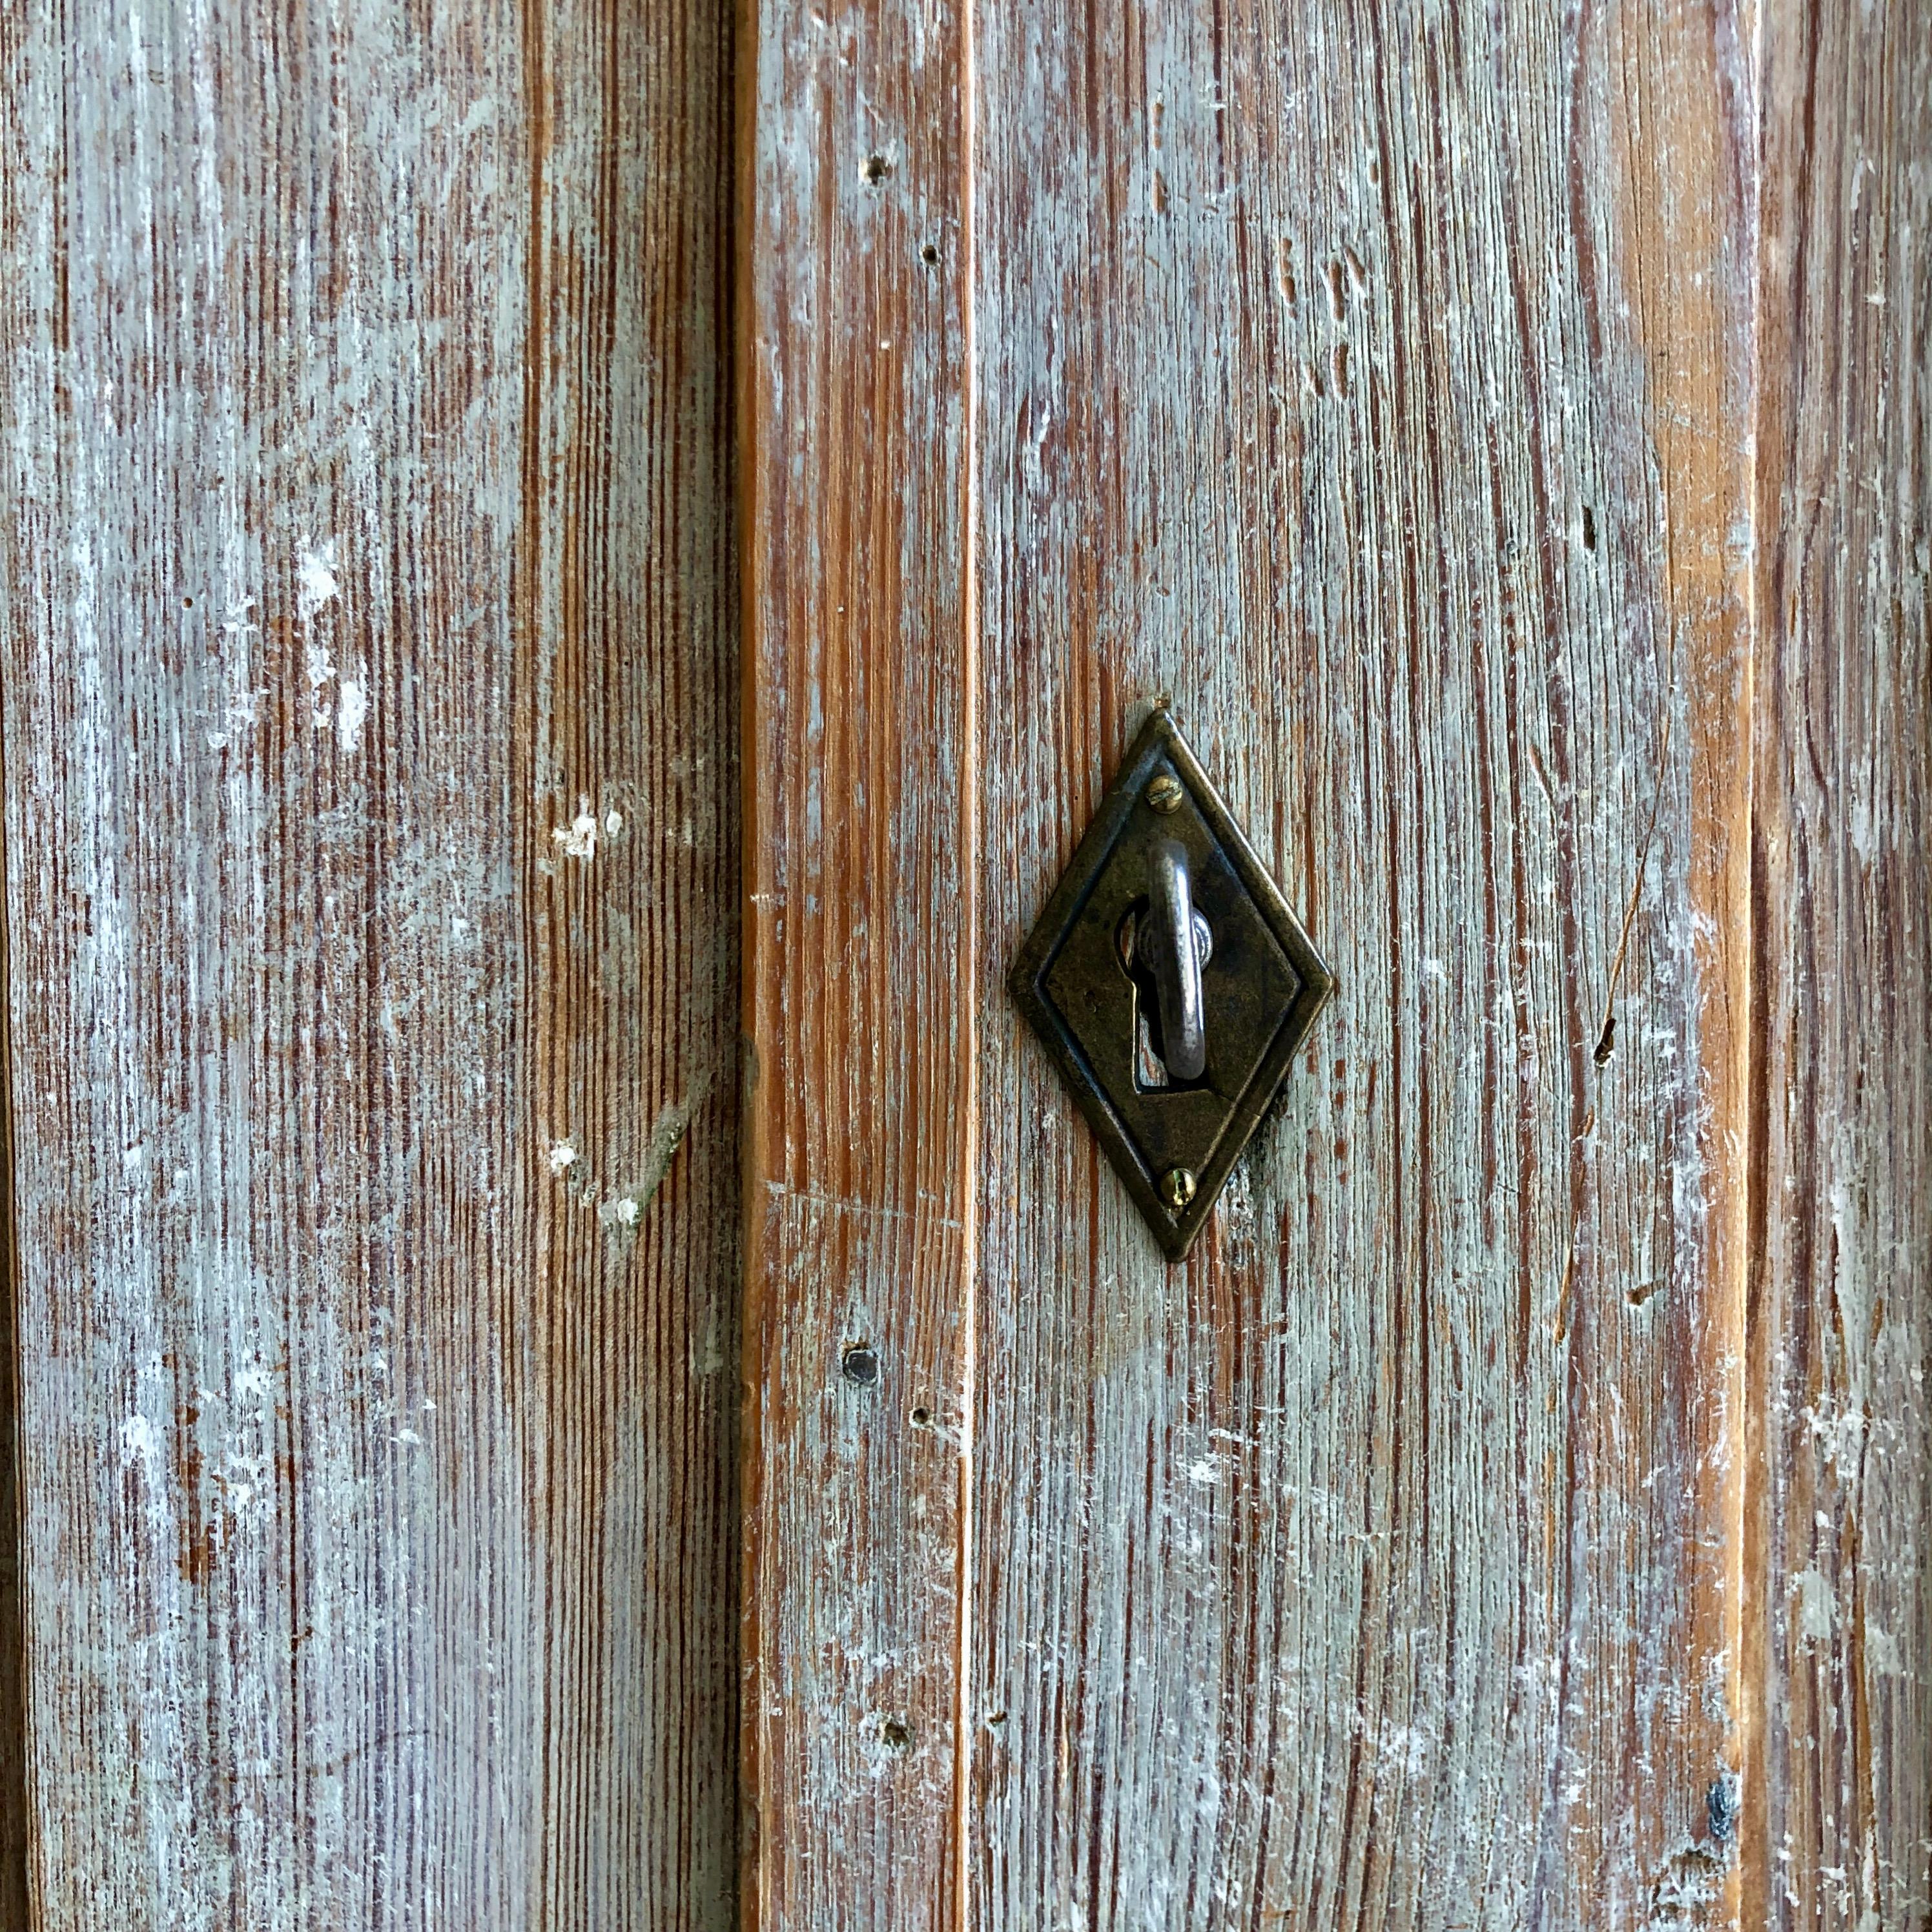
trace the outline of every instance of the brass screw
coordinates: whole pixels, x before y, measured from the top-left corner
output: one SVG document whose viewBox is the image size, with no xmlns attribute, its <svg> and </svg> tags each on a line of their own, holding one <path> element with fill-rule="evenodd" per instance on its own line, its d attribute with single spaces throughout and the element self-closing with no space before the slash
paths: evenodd
<svg viewBox="0 0 1932 1932">
<path fill-rule="evenodd" d="M 1150 784 L 1145 795 L 1148 803 L 1156 812 L 1164 815 L 1171 814 L 1178 808 L 1184 795 L 1183 786 L 1172 775 L 1164 772 L 1156 777 Z"/>
<path fill-rule="evenodd" d="M 1172 1168 L 1162 1176 L 1160 1185 L 1162 1198 L 1171 1210 L 1178 1214 L 1184 1210 L 1196 1196 L 1197 1184 L 1195 1174 L 1184 1167 Z"/>
</svg>

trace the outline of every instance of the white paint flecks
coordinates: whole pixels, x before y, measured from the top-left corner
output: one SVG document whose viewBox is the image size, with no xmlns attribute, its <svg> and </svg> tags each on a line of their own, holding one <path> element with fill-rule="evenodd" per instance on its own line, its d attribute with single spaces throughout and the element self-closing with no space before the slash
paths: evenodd
<svg viewBox="0 0 1932 1932">
<path fill-rule="evenodd" d="M 1895 1678 L 1906 1675 L 1906 1664 L 1896 1635 L 1876 1624 L 1868 1622 L 1865 1634 L 1865 1657 L 1873 1673 L 1882 1677 Z"/>
<path fill-rule="evenodd" d="M 340 595 L 336 540 L 331 539 L 302 550 L 296 560 L 298 620 L 306 626 Z M 332 718 L 339 748 L 351 755 L 360 752 L 368 703 L 366 682 L 359 676 L 340 677 Z M 304 644 L 304 669 L 311 692 L 317 692 L 338 673 L 326 643 L 312 639 Z M 310 720 L 316 730 L 327 730 L 332 720 L 327 704 L 318 700 Z"/>
<path fill-rule="evenodd" d="M 139 1466 L 150 1480 L 158 1480 L 163 1466 L 160 1437 L 154 1424 L 145 1415 L 136 1414 L 125 1419 L 121 1425 L 120 1436 L 123 1468 Z"/>
<path fill-rule="evenodd" d="M 311 621 L 321 610 L 339 596 L 340 586 L 337 574 L 337 545 L 332 538 L 313 548 L 302 550 L 297 561 L 297 610 L 298 620 L 304 623 Z"/>
<path fill-rule="evenodd" d="M 1806 1419 L 1823 1459 L 1840 1479 L 1856 1482 L 1859 1472 L 1868 1418 L 1856 1408 L 1834 1408 L 1828 1399 L 1806 1408 Z"/>
<path fill-rule="evenodd" d="M 352 754 L 360 749 L 363 728 L 368 710 L 366 688 L 362 680 L 344 678 L 340 683 L 336 716 L 336 727 L 339 746 L 343 752 Z"/>
<path fill-rule="evenodd" d="M 588 861 L 595 856 L 599 826 L 588 796 L 580 797 L 578 813 L 569 826 L 554 828 L 551 836 L 567 856 Z"/>
<path fill-rule="evenodd" d="M 579 1158 L 578 1150 L 567 1142 L 558 1142 L 550 1148 L 546 1156 L 547 1164 L 553 1176 L 562 1177 Z"/>
<path fill-rule="evenodd" d="M 254 599 L 243 598 L 231 602 L 218 628 L 224 642 L 220 652 L 227 691 L 216 728 L 205 734 L 208 748 L 220 751 L 240 742 L 256 722 L 260 701 L 264 693 L 254 684 L 250 639 L 259 634 L 260 627 L 250 617 Z"/>
<path fill-rule="evenodd" d="M 352 754 L 359 751 L 368 711 L 367 684 L 362 674 L 340 678 L 333 710 L 321 693 L 323 687 L 338 676 L 338 668 L 326 642 L 312 639 L 304 646 L 304 669 L 311 693 L 316 695 L 310 718 L 314 730 L 324 732 L 333 726 L 341 751 Z M 335 582 L 317 553 L 307 553 L 302 561 L 298 602 L 299 613 L 305 620 L 336 593 Z M 326 546 L 327 555 L 332 559 L 334 545 Z"/>
<path fill-rule="evenodd" d="M 1798 1627 L 1803 1637 L 1820 1641 L 1831 1637 L 1837 1620 L 1838 1608 L 1835 1594 L 1828 1580 L 1815 1568 L 1809 1568 L 1797 1574 L 1792 1583 Z"/>
</svg>

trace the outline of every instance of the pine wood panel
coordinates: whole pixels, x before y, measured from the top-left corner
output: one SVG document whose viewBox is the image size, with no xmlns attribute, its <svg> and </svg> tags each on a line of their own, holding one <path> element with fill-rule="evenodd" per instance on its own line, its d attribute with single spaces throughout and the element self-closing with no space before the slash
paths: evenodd
<svg viewBox="0 0 1932 1932">
<path fill-rule="evenodd" d="M 8 1001 L 0 996 L 0 1927 L 27 1928 L 30 1904 L 28 1875 L 32 1807 L 27 1780 L 27 1729 L 22 1550 L 20 1534 L 18 1329 L 15 1295 L 15 1226 Z M 7 958 L 4 838 L 0 837 L 0 986 L 3 986 Z M 0 738 L 0 786 L 4 786 L 4 746 Z"/>
<path fill-rule="evenodd" d="M 735 1891 L 734 1298 L 738 1265 L 736 668 L 723 354 L 728 36 L 710 6 L 171 3 L 140 12 L 38 4 L 6 14 L 4 600 L 5 791 L 36 1922 L 80 1928 L 722 1927 Z"/>
<path fill-rule="evenodd" d="M 1932 762 L 1932 638 L 1927 608 L 1932 200 L 1932 18 L 1923 8 L 1810 9 L 1768 8 L 1760 82 L 1764 172 L 1757 519 L 1760 705 L 1753 860 L 1761 1055 L 1754 1096 L 1751 1335 L 1751 1750 L 1746 1783 L 1756 1811 L 1746 1868 L 1744 1923 L 1856 1932 L 1925 1926 L 1932 1912 L 1932 1566 L 1926 1540 L 1932 1512 L 1932 1072 L 1927 796 Z"/>
<path fill-rule="evenodd" d="M 1746 999 L 1750 75 L 1730 22 L 1660 11 L 1604 21 L 1334 9 L 1131 8 L 1102 34 L 1053 16 L 979 10 L 974 34 L 884 3 L 803 17 L 767 14 L 748 97 L 744 272 L 754 920 L 748 1675 L 758 1923 L 808 1924 L 894 1909 L 933 1922 L 1527 1924 L 1711 1916 L 1734 1904 L 1738 1648 Z M 1147 704 L 1166 694 L 1342 971 L 1343 995 L 1196 1262 L 1168 1273 L 1005 1000 L 1003 972 Z M 960 1408 L 970 1512 L 959 1520 L 897 1406 L 839 1386 L 838 1352 L 886 1322 L 940 1419 Z M 973 291 L 964 369 L 915 328 L 921 236 L 948 269 L 964 117 Z M 921 1217 L 952 1211 L 979 1251 L 920 1249 Z M 957 1645 L 961 1730 L 928 1747 Z M 986 1096 L 962 1180 L 952 1152 L 975 1100 L 965 1053 Z M 946 1847 L 949 1776 L 964 1794 L 957 1884 Z M 974 974 L 977 1042 L 952 1005 L 962 959 Z M 920 1007 L 925 1058 L 904 1071 L 906 1002 Z M 967 946 L 977 866 L 986 943 Z M 977 836 L 962 877 L 945 842 Z"/>
<path fill-rule="evenodd" d="M 1726 1909 L 1735 1778 L 1742 1192 L 1726 1188 L 1743 1114 L 1745 411 L 1750 307 L 1737 239 L 1739 52 L 1720 22 L 1670 10 L 1177 4 L 1128 6 L 1105 34 L 1054 14 L 986 9 L 976 72 L 985 711 L 1014 741 L 984 763 L 983 1194 L 975 1492 L 974 1924 L 1511 1928 L 1701 1922 Z M 1004 996 L 999 980 L 1148 704 L 1162 693 L 1335 968 L 1341 988 L 1192 1261 L 1168 1270 Z"/>
<path fill-rule="evenodd" d="M 740 334 L 747 722 L 748 1294 L 746 1310 L 746 1777 L 754 1796 L 746 1922 L 761 1927 L 919 1929 L 956 1923 L 958 1655 L 967 1522 L 961 1510 L 972 1239 L 972 969 L 978 953 L 968 776 L 974 766 L 973 654 L 967 592 L 965 244 L 962 10 L 952 6 L 754 8 L 755 46 L 743 52 Z M 851 1348 L 877 1360 L 869 1383 L 844 1372 Z"/>
<path fill-rule="evenodd" d="M 941 1912 L 978 1924 L 1522 1925 L 1762 1923 L 1774 1881 L 1792 1914 L 1871 1930 L 1922 1910 L 1924 1432 L 1918 1070 L 1876 1093 L 1858 1055 L 1865 1010 L 1831 997 L 1826 962 L 1920 1039 L 1924 646 L 1920 465 L 1912 131 L 1923 32 L 1904 14 L 1843 27 L 1684 10 L 1207 7 L 1178 4 L 1090 23 L 985 8 L 958 50 L 971 136 L 967 513 L 980 760 L 924 770 L 980 836 L 986 942 L 975 958 L 981 1106 L 958 1395 L 968 1414 L 958 1889 Z M 1196 1261 L 1168 1274 L 1005 1000 L 1002 973 L 1149 703 L 1168 695 L 1340 969 L 1343 993 Z M 757 468 L 822 493 L 763 496 L 746 523 L 754 556 L 835 581 L 907 530 L 898 464 L 859 469 L 868 332 L 828 332 L 776 271 L 751 284 Z M 879 1605 L 860 1580 L 899 1546 L 851 1526 L 906 1495 L 890 1418 L 814 1437 L 808 1466 L 753 1443 L 754 1481 L 838 1466 L 829 1510 L 796 1501 L 786 1527 L 824 1552 L 807 1594 Z M 783 1826 L 794 1759 L 758 1766 L 767 1872 L 818 1869 L 760 1922 L 812 1923 L 806 1898 L 865 1913 L 884 1874 L 866 1838 Z M 878 82 L 850 58 L 760 70 L 752 165 L 816 188 L 818 117 Z M 796 1660 L 830 1617 L 768 1584 L 748 1656 L 767 1732 L 824 1687 Z M 798 1387 L 832 1415 L 823 1264 L 780 1243 L 752 1262 L 755 1292 L 807 1286 Z M 782 704 L 754 688 L 806 824 L 818 773 L 814 669 Z M 761 974 L 759 1044 L 799 1060 L 811 980 Z M 883 3 L 814 21 L 780 56 L 886 42 L 905 22 Z M 908 1619 L 866 1623 L 882 1655 L 938 1672 L 938 1584 Z M 767 1102 L 766 1167 L 793 1158 L 815 1115 Z M 797 597 L 776 610 L 761 664 L 821 620 Z M 1841 712 L 1850 729 L 1793 788 L 1799 743 Z M 823 386 L 776 434 L 789 353 Z M 1836 1564 L 1794 1571 L 1793 1527 L 1810 1518 Z M 1856 1222 L 1858 1339 L 1844 1336 L 1842 1246 Z M 952 448 L 954 393 L 929 397 L 930 448 Z M 759 174 L 753 248 L 786 241 Z M 819 188 L 814 258 L 844 238 Z M 1880 451 L 1864 496 L 1846 464 Z"/>
</svg>

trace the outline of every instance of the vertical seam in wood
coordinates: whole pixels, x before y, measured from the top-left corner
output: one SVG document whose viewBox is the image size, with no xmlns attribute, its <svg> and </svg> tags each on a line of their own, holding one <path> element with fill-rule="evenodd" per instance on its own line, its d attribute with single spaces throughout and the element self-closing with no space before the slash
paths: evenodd
<svg viewBox="0 0 1932 1932">
<path fill-rule="evenodd" d="M 734 13 L 732 142 L 736 172 L 732 206 L 736 231 L 730 254 L 735 280 L 730 307 L 734 337 L 736 504 L 737 509 L 740 781 L 740 1177 L 742 1220 L 739 1316 L 738 1463 L 739 1699 L 738 1922 L 746 1932 L 758 1932 L 762 1916 L 764 1845 L 760 1826 L 760 1708 L 752 1678 L 758 1606 L 755 1541 L 751 1529 L 762 1502 L 763 1429 L 752 1372 L 760 1356 L 764 1244 L 760 1238 L 760 1152 L 754 1115 L 762 1071 L 758 1054 L 758 1007 L 764 976 L 764 941 L 756 898 L 766 834 L 760 800 L 757 730 L 763 584 L 760 533 L 756 309 L 752 257 L 757 218 L 758 74 L 760 52 L 759 0 L 740 0 Z"/>
<path fill-rule="evenodd" d="M 1750 88 L 1749 140 L 1746 154 L 1747 299 L 1750 308 L 1745 416 L 1751 432 L 1744 478 L 1751 532 L 1744 588 L 1743 706 L 1744 877 L 1742 914 L 1746 1003 L 1737 1052 L 1744 1116 L 1739 1198 L 1742 1228 L 1736 1240 L 1735 1324 L 1740 1358 L 1734 1372 L 1738 1408 L 1736 1453 L 1741 1465 L 1731 1523 L 1737 1654 L 1729 1672 L 1736 1689 L 1736 1769 L 1739 1790 L 1736 1862 L 1729 1902 L 1742 1915 L 1754 1901 L 1754 1874 L 1762 1868 L 1768 1848 L 1752 1844 L 1752 1820 L 1761 1839 L 1767 1818 L 1762 1786 L 1759 1699 L 1765 1652 L 1762 1623 L 1767 1577 L 1755 1573 L 1766 1553 L 1756 1528 L 1764 1480 L 1754 1450 L 1760 1420 L 1754 1414 L 1757 1339 L 1754 1282 L 1760 1284 L 1768 1124 L 1759 1088 L 1765 1072 L 1757 1036 L 1769 1018 L 1756 922 L 1759 836 L 1756 777 L 1764 546 L 1766 255 L 1763 243 L 1763 204 L 1767 140 L 1767 54 L 1770 7 L 1757 8 L 1747 68 Z"/>
<path fill-rule="evenodd" d="M 550 303 L 546 200 L 551 130 L 546 0 L 522 0 L 520 49 L 527 118 L 525 287 L 526 326 L 522 347 L 518 446 L 518 508 L 512 584 L 510 650 L 511 678 L 527 667 L 533 688 L 540 691 L 553 682 L 544 669 L 544 593 L 542 580 L 545 499 L 542 487 Z M 548 1926 L 559 1856 L 550 1824 L 563 1776 L 553 1672 L 544 1670 L 540 1691 L 542 1760 L 533 1768 L 538 1825 L 532 1870 L 525 1876 L 536 1924 Z M 511 800 L 514 814 L 533 812 L 544 788 L 540 766 L 526 770 L 531 790 Z M 525 1022 L 534 1038 L 542 1035 L 542 1016 L 534 986 L 523 988 Z M 539 1048 L 544 1087 L 554 1091 L 550 1051 Z M 541 1640 L 547 1658 L 556 1655 L 555 1634 L 546 1628 Z M 523 914 L 526 932 L 535 908 L 526 905 Z M 547 1273 L 555 1264 L 547 1255 L 541 1267 Z M 544 1489 L 549 1490 L 547 1443 Z M 536 708 L 542 716 L 549 708 L 541 699 Z"/>
<path fill-rule="evenodd" d="M 0 1547 L 7 1568 L 0 1568 L 0 1927 L 28 1928 L 40 1922 L 32 1880 L 31 1733 L 27 1714 L 31 1676 L 26 1654 L 27 1556 L 20 1442 L 20 1274 L 15 1179 L 14 1091 L 11 1035 L 10 871 L 4 818 L 0 817 Z M 0 800 L 6 796 L 4 734 L 0 734 Z"/>
<path fill-rule="evenodd" d="M 974 1726 L 974 1587 L 976 1576 L 973 1514 L 976 1380 L 980 1131 L 979 997 L 982 974 L 980 656 L 978 581 L 979 498 L 978 467 L 979 399 L 976 358 L 976 0 L 961 0 L 961 175 L 963 378 L 962 554 L 962 658 L 964 680 L 961 802 L 968 998 L 964 1001 L 964 1118 L 961 1150 L 962 1309 L 955 1796 L 956 1926 L 963 1930 L 971 1921 L 973 1887 L 970 1828 Z"/>
<path fill-rule="evenodd" d="M 41 1922 L 34 1866 L 32 1730 L 28 1716 L 32 1682 L 26 1652 L 28 1554 L 20 1426 L 21 1278 L 16 1182 L 15 1091 L 11 1033 L 10 854 L 7 833 L 6 706 L 0 704 L 0 1925 L 26 1932 Z M 23 162 L 24 126 L 8 143 L 8 162 Z M 25 49 L 18 44 L 4 49 L 10 65 L 25 64 Z M 14 170 L 15 179 L 26 178 L 30 171 L 24 165 Z M 64 238 L 57 232 L 55 243 L 59 260 Z"/>
</svg>

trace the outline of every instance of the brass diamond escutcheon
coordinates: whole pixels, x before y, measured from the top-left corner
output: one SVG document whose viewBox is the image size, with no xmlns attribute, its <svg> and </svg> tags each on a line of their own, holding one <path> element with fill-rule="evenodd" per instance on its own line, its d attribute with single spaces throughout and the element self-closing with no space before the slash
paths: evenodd
<svg viewBox="0 0 1932 1932">
<path fill-rule="evenodd" d="M 1159 710 L 1141 732 L 1012 970 L 1009 982 L 1170 1262 L 1184 1258 L 1335 982 L 1312 941 L 1238 830 L 1168 712 Z"/>
</svg>

